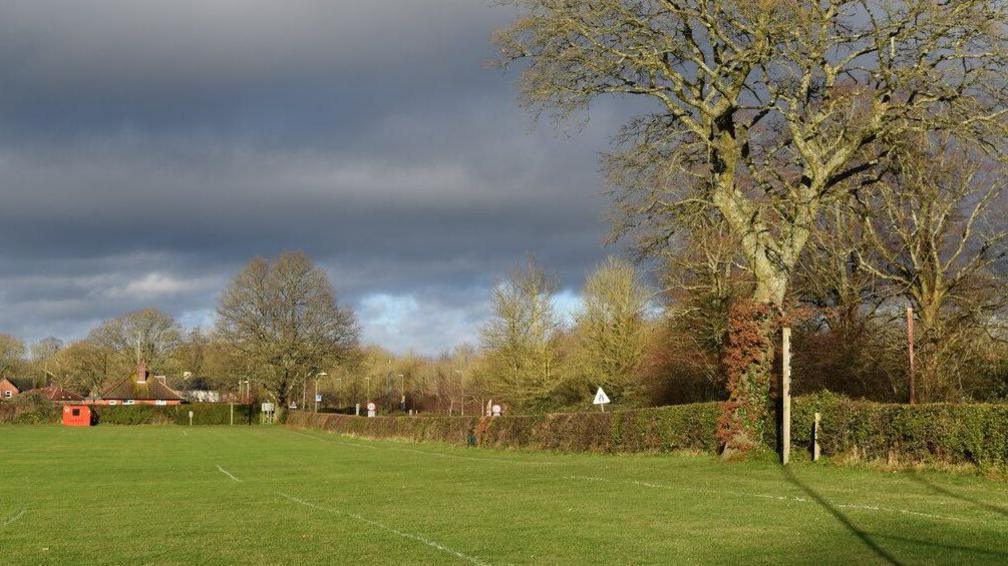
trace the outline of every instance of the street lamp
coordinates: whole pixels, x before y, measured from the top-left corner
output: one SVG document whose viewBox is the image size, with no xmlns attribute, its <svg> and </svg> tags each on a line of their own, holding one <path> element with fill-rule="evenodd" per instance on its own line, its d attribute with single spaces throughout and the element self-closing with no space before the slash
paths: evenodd
<svg viewBox="0 0 1008 566">
<path fill-rule="evenodd" d="M 320 372 L 316 374 L 315 381 L 315 413 L 318 413 L 318 405 L 319 401 L 318 388 L 318 382 L 320 377 L 326 377 L 328 374 L 325 372 Z"/>
<path fill-rule="evenodd" d="M 397 375 L 401 380 L 401 385 L 400 389 L 401 393 L 401 410 L 405 412 L 406 408 L 406 399 L 404 383 L 404 374 L 401 373 Z"/>
</svg>

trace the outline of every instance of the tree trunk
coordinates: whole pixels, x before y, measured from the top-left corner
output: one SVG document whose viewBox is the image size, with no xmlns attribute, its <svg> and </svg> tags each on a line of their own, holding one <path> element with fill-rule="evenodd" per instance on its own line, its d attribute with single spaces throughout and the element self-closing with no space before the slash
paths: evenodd
<svg viewBox="0 0 1008 566">
<path fill-rule="evenodd" d="M 728 338 L 724 353 L 724 364 L 728 374 L 729 399 L 722 405 L 722 415 L 719 423 L 718 438 L 722 448 L 722 458 L 728 459 L 741 456 L 760 447 L 768 430 L 768 418 L 771 413 L 770 378 L 773 372 L 774 340 L 778 323 L 775 306 L 771 303 L 760 303 L 753 301 L 740 301 L 731 307 Z"/>
<path fill-rule="evenodd" d="M 750 300 L 737 302 L 730 309 L 728 337 L 723 354 L 723 364 L 727 371 L 729 398 L 723 405 L 718 432 L 722 459 L 730 459 L 740 457 L 763 446 L 769 433 L 776 430 L 772 420 L 774 404 L 771 389 L 776 341 L 787 282 L 786 276 L 781 273 L 762 273 L 757 269 L 757 286 Z"/>
</svg>

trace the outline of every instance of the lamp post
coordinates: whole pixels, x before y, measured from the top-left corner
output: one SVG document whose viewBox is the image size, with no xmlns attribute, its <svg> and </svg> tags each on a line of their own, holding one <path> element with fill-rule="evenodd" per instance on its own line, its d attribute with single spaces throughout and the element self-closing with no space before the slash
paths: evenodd
<svg viewBox="0 0 1008 566">
<path fill-rule="evenodd" d="M 397 375 L 401 381 L 400 393 L 401 391 L 401 410 L 405 412 L 406 408 L 406 399 L 404 383 L 404 374 L 401 373 Z"/>
<path fill-rule="evenodd" d="M 461 370 L 455 370 L 455 374 L 459 375 L 460 382 L 460 387 L 462 391 L 461 400 L 461 416 L 465 416 L 464 410 L 465 408 L 465 396 L 464 387 L 463 374 Z"/>
<path fill-rule="evenodd" d="M 318 387 L 319 377 L 326 377 L 328 374 L 325 372 L 320 372 L 316 374 L 315 381 L 315 413 L 318 413 L 318 406 L 319 402 Z"/>
</svg>

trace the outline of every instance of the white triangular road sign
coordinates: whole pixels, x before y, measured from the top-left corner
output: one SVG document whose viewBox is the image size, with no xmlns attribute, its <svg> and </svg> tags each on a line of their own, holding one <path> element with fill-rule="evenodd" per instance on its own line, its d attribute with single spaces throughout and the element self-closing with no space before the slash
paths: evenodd
<svg viewBox="0 0 1008 566">
<path fill-rule="evenodd" d="M 599 387 L 596 394 L 594 399 L 593 404 L 597 405 L 601 405 L 610 403 L 610 400 L 606 394 L 601 387 Z"/>
</svg>

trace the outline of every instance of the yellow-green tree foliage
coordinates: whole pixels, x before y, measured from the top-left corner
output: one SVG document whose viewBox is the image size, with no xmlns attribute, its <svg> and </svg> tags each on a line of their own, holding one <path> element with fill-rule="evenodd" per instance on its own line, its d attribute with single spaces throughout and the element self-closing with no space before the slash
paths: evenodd
<svg viewBox="0 0 1008 566">
<path fill-rule="evenodd" d="M 557 381 L 555 342 L 560 326 L 551 301 L 558 287 L 555 278 L 546 273 L 531 257 L 513 270 L 507 279 L 494 287 L 491 296 L 493 316 L 482 329 L 482 342 L 486 352 L 489 372 L 496 377 L 494 384 L 498 394 L 517 406 L 527 406 L 550 391 Z"/>
<path fill-rule="evenodd" d="M 576 332 L 580 349 L 581 371 L 593 384 L 604 387 L 614 399 L 640 397 L 644 390 L 637 376 L 637 370 L 647 346 L 649 329 L 646 317 L 646 311 L 650 293 L 633 266 L 625 260 L 610 258 L 589 275 L 583 290 L 584 309 L 576 316 Z"/>
</svg>

